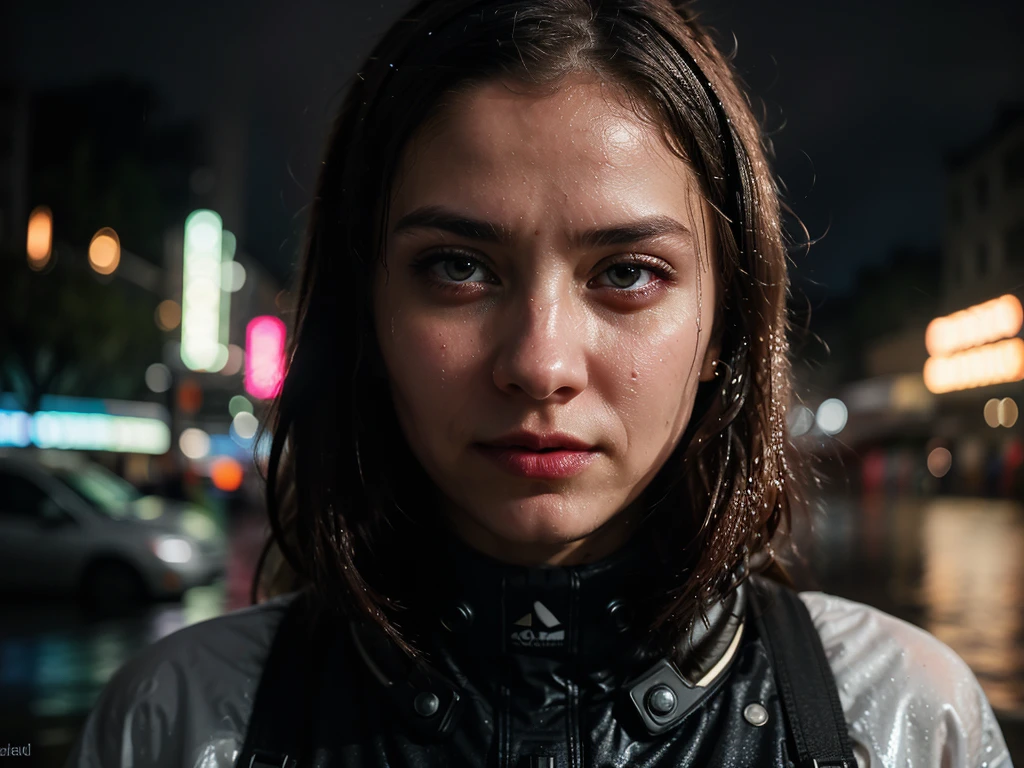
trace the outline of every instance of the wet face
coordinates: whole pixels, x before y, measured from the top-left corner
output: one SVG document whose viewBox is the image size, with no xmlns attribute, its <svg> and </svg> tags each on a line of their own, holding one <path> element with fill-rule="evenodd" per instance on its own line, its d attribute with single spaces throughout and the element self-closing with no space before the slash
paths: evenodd
<svg viewBox="0 0 1024 768">
<path fill-rule="evenodd" d="M 610 85 L 576 78 L 551 95 L 489 82 L 459 97 L 436 128 L 415 137 L 406 148 L 393 189 L 385 251 L 387 268 L 378 266 L 374 286 L 375 324 L 399 422 L 412 450 L 439 489 L 446 518 L 466 542 L 494 558 L 522 564 L 587 562 L 613 552 L 632 533 L 640 495 L 677 445 L 690 418 L 699 379 L 712 379 L 715 350 L 709 348 L 716 293 L 711 215 L 692 170 L 624 106 Z M 523 432 L 552 437 L 552 445 L 531 444 Z"/>
</svg>

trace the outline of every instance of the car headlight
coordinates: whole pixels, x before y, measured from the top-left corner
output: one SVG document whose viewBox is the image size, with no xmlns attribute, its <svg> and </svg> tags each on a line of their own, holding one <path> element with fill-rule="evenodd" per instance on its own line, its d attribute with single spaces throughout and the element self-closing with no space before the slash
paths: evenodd
<svg viewBox="0 0 1024 768">
<path fill-rule="evenodd" d="M 151 540 L 151 547 L 155 555 L 165 562 L 177 564 L 185 563 L 193 558 L 193 548 L 189 541 L 180 537 L 166 536 Z"/>
</svg>

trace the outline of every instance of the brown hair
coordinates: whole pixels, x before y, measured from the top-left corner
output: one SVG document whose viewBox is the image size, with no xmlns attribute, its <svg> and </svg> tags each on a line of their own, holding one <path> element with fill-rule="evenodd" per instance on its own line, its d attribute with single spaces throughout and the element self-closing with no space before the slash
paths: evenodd
<svg viewBox="0 0 1024 768">
<path fill-rule="evenodd" d="M 371 279 L 387 222 L 389 193 L 400 155 L 412 134 L 437 118 L 449 95 L 498 77 L 537 87 L 557 87 L 569 74 L 591 74 L 622 87 L 638 117 L 659 127 L 669 146 L 696 171 L 706 200 L 716 212 L 717 269 L 721 287 L 713 334 L 721 349 L 718 378 L 701 386 L 687 432 L 650 487 L 651 515 L 671 576 L 651 617 L 651 630 L 665 645 L 679 637 L 697 613 L 750 572 L 773 567 L 772 538 L 788 521 L 797 496 L 783 423 L 790 379 L 786 337 L 787 255 L 780 223 L 780 199 L 761 132 L 733 70 L 689 8 L 669 0 L 423 0 L 389 29 L 351 83 L 329 141 L 312 209 L 287 376 L 267 427 L 274 433 L 268 469 L 267 496 L 272 533 L 264 550 L 289 577 L 279 590 L 310 584 L 322 603 L 377 623 L 406 653 L 417 657 L 416 626 L 398 622 L 407 586 L 397 568 L 423 548 L 423 535 L 433 523 L 428 512 L 406 513 L 436 491 L 407 448 L 386 390 L 372 374 L 380 365 L 371 312 Z M 254 602 L 265 560 L 262 556 L 253 587 Z"/>
</svg>

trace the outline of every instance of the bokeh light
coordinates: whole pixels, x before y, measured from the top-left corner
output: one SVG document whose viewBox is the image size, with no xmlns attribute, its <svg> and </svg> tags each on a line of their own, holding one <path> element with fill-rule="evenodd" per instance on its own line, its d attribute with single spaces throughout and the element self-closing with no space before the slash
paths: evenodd
<svg viewBox="0 0 1024 768">
<path fill-rule="evenodd" d="M 120 245 L 117 233 L 111 228 L 105 227 L 95 233 L 89 245 L 88 254 L 90 266 L 98 273 L 104 275 L 112 274 L 118 267 L 120 260 Z"/>
<path fill-rule="evenodd" d="M 229 400 L 228 408 L 230 415 L 234 418 L 238 413 L 242 412 L 253 413 L 253 406 L 250 400 L 244 396 L 240 395 L 235 395 Z"/>
<path fill-rule="evenodd" d="M 815 421 L 815 416 L 813 411 L 805 406 L 799 404 L 792 407 L 789 411 L 787 418 L 789 428 L 791 436 L 798 437 L 806 434 L 813 428 Z"/>
<path fill-rule="evenodd" d="M 931 357 L 926 361 L 923 372 L 925 384 L 930 391 L 936 394 L 996 384 L 1015 382 L 1024 379 L 1024 339 L 1012 338 L 959 352 L 947 357 Z"/>
<path fill-rule="evenodd" d="M 199 411 L 202 406 L 203 398 L 203 391 L 199 384 L 193 379 L 186 379 L 180 383 L 177 393 L 177 400 L 179 409 L 186 414 L 193 414 Z"/>
<path fill-rule="evenodd" d="M 236 491 L 242 484 L 244 473 L 242 466 L 237 460 L 229 457 L 219 457 L 212 462 L 210 469 L 210 475 L 212 483 L 217 489 L 228 492 Z"/>
<path fill-rule="evenodd" d="M 955 352 L 1016 335 L 1024 324 L 1024 308 L 1016 296 L 1009 294 L 934 320 L 926 328 L 925 343 L 929 354 L 936 357 L 947 356 Z"/>
<path fill-rule="evenodd" d="M 232 421 L 232 425 L 239 436 L 244 440 L 248 440 L 254 437 L 259 425 L 258 419 L 251 413 L 245 411 L 241 411 L 234 416 Z"/>
<path fill-rule="evenodd" d="M 996 398 L 991 398 L 986 403 L 983 410 L 984 420 L 989 427 L 996 428 L 1000 426 L 999 411 L 1000 401 Z"/>
<path fill-rule="evenodd" d="M 840 399 L 831 398 L 822 402 L 818 409 L 816 416 L 817 425 L 825 434 L 834 435 L 842 431 L 846 425 L 848 417 L 848 410 L 846 406 Z"/>
<path fill-rule="evenodd" d="M 164 331 L 170 331 L 178 327 L 181 321 L 181 307 L 175 300 L 167 299 L 159 303 L 156 310 L 156 323 L 159 328 Z"/>
<path fill-rule="evenodd" d="M 208 455 L 210 448 L 210 436 L 204 431 L 197 428 L 186 428 L 180 435 L 178 445 L 183 455 L 190 459 L 195 460 L 201 459 Z"/>
<path fill-rule="evenodd" d="M 1011 428 L 1016 424 L 1019 414 L 1019 410 L 1015 401 L 1011 398 L 1007 397 L 998 402 L 997 412 L 998 422 L 1002 427 Z"/>
<path fill-rule="evenodd" d="M 270 399 L 277 395 L 284 378 L 284 359 L 286 332 L 284 323 L 277 317 L 266 315 L 254 318 L 247 326 L 245 364 L 245 388 L 248 393 L 259 399 Z"/>
<path fill-rule="evenodd" d="M 952 457 L 950 451 L 944 447 L 936 447 L 928 454 L 927 461 L 927 467 L 930 473 L 936 478 L 940 478 L 946 475 L 950 470 L 952 463 Z"/>
<path fill-rule="evenodd" d="M 145 381 L 148 388 L 155 393 L 163 393 L 170 389 L 172 382 L 172 375 L 170 369 L 165 365 L 161 363 L 155 363 L 147 367 L 145 374 Z"/>
<path fill-rule="evenodd" d="M 213 211 L 201 209 L 193 212 L 186 218 L 183 257 L 182 325 L 180 354 L 183 363 L 191 370 L 217 372 L 227 363 L 227 348 L 220 340 L 221 320 L 221 283 L 223 254 L 222 243 L 223 233 L 221 217 Z"/>
<path fill-rule="evenodd" d="M 29 266 L 35 270 L 41 270 L 49 263 L 52 252 L 53 234 L 53 222 L 51 210 L 45 206 L 38 206 L 31 212 L 28 223 L 26 249 Z"/>
</svg>

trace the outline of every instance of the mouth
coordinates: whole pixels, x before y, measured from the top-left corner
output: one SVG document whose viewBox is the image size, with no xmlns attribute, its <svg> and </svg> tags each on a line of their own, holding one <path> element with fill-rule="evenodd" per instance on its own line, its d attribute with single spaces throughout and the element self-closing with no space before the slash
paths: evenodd
<svg viewBox="0 0 1024 768">
<path fill-rule="evenodd" d="M 486 447 L 498 449 L 508 449 L 533 452 L 541 454 L 564 451 L 580 451 L 581 449 L 572 448 L 565 446 L 557 446 L 539 449 L 535 449 L 528 446 L 520 445 L 507 445 L 483 444 Z"/>
<path fill-rule="evenodd" d="M 480 444 L 493 448 L 513 449 L 538 453 L 544 453 L 562 451 L 590 451 L 595 450 L 597 446 L 589 442 L 566 433 L 535 433 L 524 431 L 518 431 L 495 439 L 483 442 Z"/>
<path fill-rule="evenodd" d="M 556 479 L 567 478 L 581 473 L 600 455 L 600 451 L 592 448 L 581 449 L 562 446 L 551 446 L 543 448 L 533 448 L 516 444 L 504 445 L 478 443 L 473 447 L 484 457 L 507 473 L 515 476 L 536 479 Z"/>
</svg>

